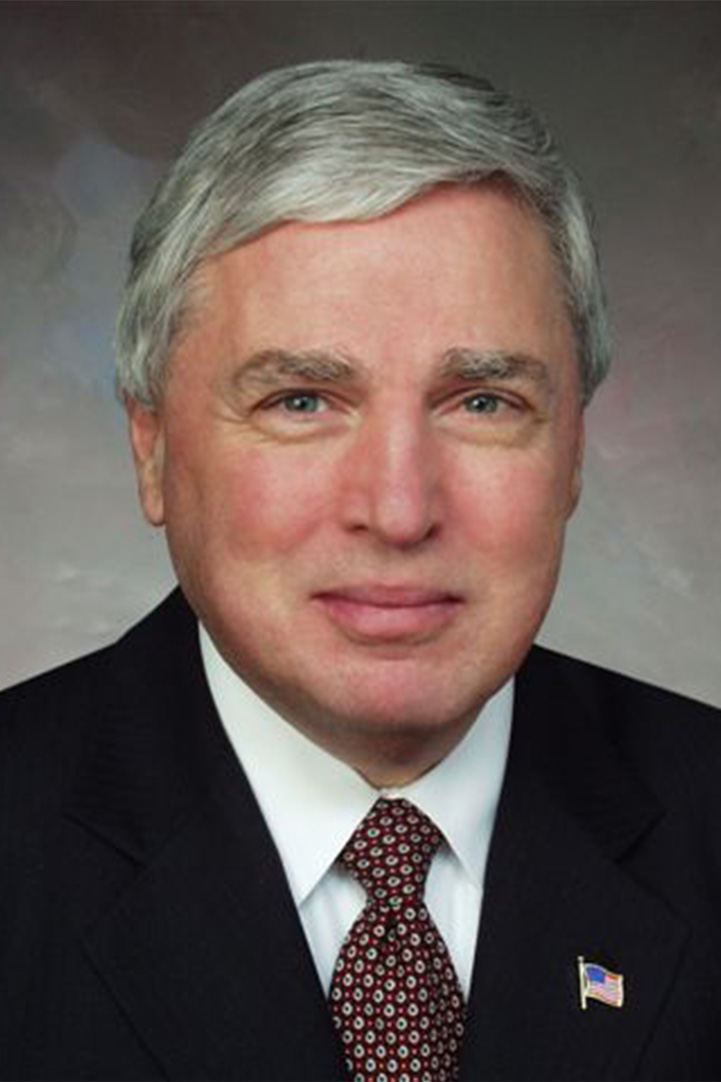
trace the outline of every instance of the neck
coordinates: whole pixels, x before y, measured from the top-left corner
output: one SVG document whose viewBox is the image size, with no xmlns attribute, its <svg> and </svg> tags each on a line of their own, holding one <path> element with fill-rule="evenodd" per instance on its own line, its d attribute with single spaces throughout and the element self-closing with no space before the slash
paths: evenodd
<svg viewBox="0 0 721 1082">
<path fill-rule="evenodd" d="M 308 738 L 336 758 L 348 764 L 372 786 L 378 789 L 404 787 L 424 775 L 446 757 L 462 740 L 476 716 L 476 711 L 451 724 L 431 729 L 426 725 L 418 726 L 407 725 L 392 728 L 375 725 L 334 723 L 324 726 L 307 727 L 299 719 L 284 717 Z"/>
</svg>

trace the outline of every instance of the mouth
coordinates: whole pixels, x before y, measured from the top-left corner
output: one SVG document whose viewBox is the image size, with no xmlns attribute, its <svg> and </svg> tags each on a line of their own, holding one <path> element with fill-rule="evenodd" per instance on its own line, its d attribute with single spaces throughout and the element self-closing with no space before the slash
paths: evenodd
<svg viewBox="0 0 721 1082">
<path fill-rule="evenodd" d="M 355 641 L 367 643 L 384 643 L 401 641 L 420 642 L 437 636 L 455 619 L 464 602 L 459 595 L 446 591 L 414 586 L 377 584 L 361 584 L 336 588 L 316 594 L 313 599 L 337 628 Z"/>
</svg>

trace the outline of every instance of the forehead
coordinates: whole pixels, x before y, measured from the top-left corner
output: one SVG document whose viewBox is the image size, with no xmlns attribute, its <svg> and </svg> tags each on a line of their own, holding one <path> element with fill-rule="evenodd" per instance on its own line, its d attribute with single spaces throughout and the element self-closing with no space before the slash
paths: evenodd
<svg viewBox="0 0 721 1082">
<path fill-rule="evenodd" d="M 236 356 L 265 349 L 301 350 L 330 348 L 375 362 L 401 356 L 438 356 L 453 348 L 481 348 L 528 354 L 556 354 L 569 348 L 570 331 L 559 273 L 543 226 L 529 209 L 498 185 L 485 184 L 475 187 L 444 187 L 419 198 L 394 213 L 367 222 L 287 223 L 208 262 L 202 273 L 204 303 L 197 322 L 199 331 L 215 329 Z"/>
</svg>

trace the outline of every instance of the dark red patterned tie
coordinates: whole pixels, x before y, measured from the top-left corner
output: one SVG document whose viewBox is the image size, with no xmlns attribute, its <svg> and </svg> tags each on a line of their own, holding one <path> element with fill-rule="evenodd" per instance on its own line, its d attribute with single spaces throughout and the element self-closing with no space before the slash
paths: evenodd
<svg viewBox="0 0 721 1082">
<path fill-rule="evenodd" d="M 330 1004 L 335 1025 L 342 1041 L 346 1060 L 353 1082 L 450 1082 L 457 1077 L 459 1050 L 464 1027 L 464 1000 L 447 948 L 423 901 L 426 877 L 433 857 L 441 841 L 441 833 L 423 813 L 407 800 L 380 798 L 355 832 L 338 859 L 364 887 L 368 901 L 340 949 L 331 985 Z"/>
</svg>

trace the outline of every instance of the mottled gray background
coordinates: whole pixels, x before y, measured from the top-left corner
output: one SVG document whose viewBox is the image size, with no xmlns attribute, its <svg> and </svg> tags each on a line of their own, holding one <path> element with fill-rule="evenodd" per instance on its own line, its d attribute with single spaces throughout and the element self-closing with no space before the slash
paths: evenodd
<svg viewBox="0 0 721 1082">
<path fill-rule="evenodd" d="M 615 372 L 591 408 L 585 495 L 570 532 L 564 580 L 542 638 L 550 645 L 721 705 L 720 481 L 721 343 L 721 5 L 713 3 L 395 2 L 123 3 L 7 3 L 0 5 L 0 609 L 0 684 L 9 683 L 107 642 L 161 597 L 172 581 L 162 537 L 145 527 L 137 510 L 123 422 L 112 392 L 112 327 L 131 225 L 160 170 L 193 123 L 248 77 L 278 64 L 330 56 L 423 58 L 445 61 L 483 73 L 534 101 L 552 122 L 589 188 L 597 209 L 617 348 Z"/>
</svg>

